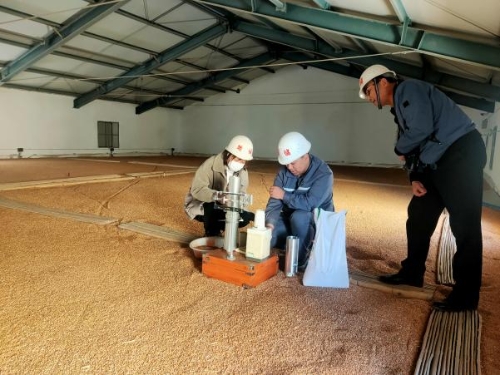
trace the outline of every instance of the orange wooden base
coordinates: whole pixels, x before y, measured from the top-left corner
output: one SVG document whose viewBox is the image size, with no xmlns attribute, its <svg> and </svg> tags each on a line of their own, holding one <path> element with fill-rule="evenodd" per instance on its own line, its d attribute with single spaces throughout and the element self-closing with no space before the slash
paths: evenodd
<svg viewBox="0 0 500 375">
<path fill-rule="evenodd" d="M 278 271 L 278 255 L 272 254 L 267 258 L 261 261 L 253 261 L 246 259 L 244 255 L 234 252 L 235 260 L 227 260 L 227 253 L 224 249 L 219 249 L 203 255 L 202 266 L 202 273 L 208 277 L 217 279 L 240 286 L 247 287 L 254 287 L 276 275 Z"/>
</svg>

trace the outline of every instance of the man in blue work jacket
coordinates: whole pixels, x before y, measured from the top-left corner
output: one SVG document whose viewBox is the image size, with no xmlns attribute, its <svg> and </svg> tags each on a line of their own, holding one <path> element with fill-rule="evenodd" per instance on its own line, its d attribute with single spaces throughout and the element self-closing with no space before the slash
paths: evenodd
<svg viewBox="0 0 500 375">
<path fill-rule="evenodd" d="M 359 80 L 360 97 L 368 100 L 380 109 L 384 106 L 390 106 L 398 127 L 398 137 L 394 152 L 404 161 L 409 173 L 413 195 L 408 207 L 408 217 L 406 225 L 408 247 L 406 259 L 402 261 L 402 267 L 398 273 L 379 277 L 380 281 L 390 284 L 406 284 L 419 287 L 423 286 L 423 279 L 430 241 L 440 216 L 444 209 L 448 210 L 450 226 L 456 240 L 456 252 L 453 259 L 453 275 L 455 283 L 451 292 L 444 301 L 434 302 L 433 308 L 443 311 L 460 311 L 477 309 L 481 284 L 482 266 L 482 231 L 481 226 L 483 179 L 483 171 L 486 161 L 485 145 L 473 122 L 452 100 L 432 85 L 418 80 L 399 80 L 395 72 L 381 65 L 373 65 L 365 70 Z"/>
<path fill-rule="evenodd" d="M 282 166 L 278 172 L 273 184 L 269 191 L 270 196 L 266 208 L 266 226 L 272 229 L 271 248 L 285 249 L 287 236 L 298 236 L 299 242 L 298 270 L 303 271 L 306 266 L 311 243 L 314 238 L 314 226 L 313 209 L 318 208 L 328 211 L 333 211 L 333 174 L 330 168 L 326 163 L 310 153 L 311 144 L 301 133 L 291 132 L 284 135 L 280 140 L 278 146 L 278 161 Z"/>
</svg>

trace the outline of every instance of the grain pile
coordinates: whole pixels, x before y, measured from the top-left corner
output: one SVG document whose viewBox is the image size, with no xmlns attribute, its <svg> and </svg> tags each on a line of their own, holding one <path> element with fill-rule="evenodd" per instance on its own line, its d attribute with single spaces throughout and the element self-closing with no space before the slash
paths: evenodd
<svg viewBox="0 0 500 375">
<path fill-rule="evenodd" d="M 195 236 L 204 233 L 199 223 L 188 220 L 182 209 L 182 202 L 193 174 L 170 174 L 180 168 L 152 165 L 156 163 L 197 166 L 202 158 L 147 158 L 151 164 L 101 163 L 96 161 L 58 160 L 37 160 L 35 168 L 26 160 L 21 168 L 12 161 L 0 161 L 3 182 L 64 178 L 68 176 L 165 171 L 164 177 L 47 188 L 0 191 L 0 197 L 51 208 L 118 219 L 116 224 L 98 225 L 0 207 L 1 238 L 0 331 L 0 373 L 5 374 L 91 374 L 114 373 L 191 374 L 413 374 L 430 310 L 430 301 L 399 298 L 393 295 L 356 286 L 343 290 L 303 287 L 299 277 L 287 278 L 282 273 L 253 289 L 244 289 L 202 276 L 200 262 L 186 245 L 121 229 L 118 224 L 137 222 L 158 225 Z M 403 175 L 382 170 L 333 167 L 335 178 L 334 199 L 337 210 L 347 209 L 347 251 L 349 268 L 374 274 L 396 271 L 405 253 L 404 229 L 409 192 Z M 484 208 L 484 282 L 479 311 L 483 319 L 481 354 L 483 375 L 494 374 L 499 367 L 500 322 L 498 297 L 500 266 L 497 245 L 500 241 L 500 212 Z M 253 210 L 265 207 L 267 187 L 272 184 L 276 164 L 252 162 L 250 193 L 254 195 Z M 440 236 L 435 233 L 425 282 L 435 284 L 435 252 Z M 450 289 L 438 286 L 438 299 Z"/>
</svg>

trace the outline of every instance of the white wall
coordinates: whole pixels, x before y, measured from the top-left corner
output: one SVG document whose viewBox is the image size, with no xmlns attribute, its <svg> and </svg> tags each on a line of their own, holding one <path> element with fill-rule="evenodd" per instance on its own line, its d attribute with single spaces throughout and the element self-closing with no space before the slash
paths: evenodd
<svg viewBox="0 0 500 375">
<path fill-rule="evenodd" d="M 253 81 L 238 94 L 228 93 L 210 98 L 204 102 L 187 107 L 183 112 L 182 141 L 178 148 L 180 152 L 210 154 L 215 153 L 223 149 L 229 139 L 236 134 L 248 135 L 254 142 L 254 153 L 257 158 L 275 159 L 278 139 L 286 132 L 295 130 L 303 133 L 312 143 L 312 152 L 327 161 L 334 163 L 383 165 L 399 166 L 400 162 L 393 151 L 396 134 L 396 126 L 388 108 L 379 110 L 371 104 L 358 98 L 358 80 L 311 68 L 305 70 L 296 66 L 290 66 L 279 71 L 275 74 L 269 74 Z M 484 118 L 490 116 L 489 129 L 497 125 L 500 131 L 500 104 L 497 104 L 497 111 L 493 116 L 465 107 L 461 107 L 478 126 L 479 131 L 484 134 L 489 130 L 479 128 Z M 497 138 L 493 169 L 485 168 L 485 173 L 499 192 L 500 184 L 500 134 Z"/>
<path fill-rule="evenodd" d="M 488 177 L 489 183 L 490 181 L 499 195 L 500 193 L 500 103 L 496 103 L 495 113 L 489 116 L 488 117 L 488 129 L 482 129 L 482 133 L 488 135 L 487 146 L 488 161 L 485 170 L 485 172 Z M 495 138 L 495 144 L 493 149 L 493 142 Z M 496 128 L 496 134 L 494 132 Z"/>
<path fill-rule="evenodd" d="M 399 164 L 393 152 L 396 127 L 388 110 L 379 111 L 371 104 L 360 100 L 357 93 L 357 83 L 355 79 L 311 68 L 305 70 L 299 67 L 292 66 L 254 80 L 239 93 L 228 93 L 210 98 L 204 102 L 187 107 L 183 112 L 182 144 L 178 146 L 180 152 L 209 154 L 222 150 L 233 135 L 242 134 L 249 136 L 254 143 L 254 153 L 257 158 L 276 158 L 277 143 L 282 135 L 290 131 L 299 131 L 312 141 L 312 152 L 326 161 L 347 163 Z"/>
<path fill-rule="evenodd" d="M 120 148 L 115 150 L 115 154 L 135 152 L 145 152 L 154 153 L 165 152 L 170 153 L 170 148 L 179 143 L 180 111 L 157 108 L 140 116 L 135 115 L 135 105 L 96 100 L 80 109 L 73 109 L 73 98 L 69 97 L 0 88 L 0 110 L 2 117 L 0 124 L 0 157 L 17 157 L 17 147 L 25 148 L 22 157 L 53 155 L 108 153 L 107 149 L 97 148 L 97 121 L 117 121 L 120 125 Z"/>
<path fill-rule="evenodd" d="M 96 100 L 80 109 L 73 109 L 73 98 L 61 96 L 0 88 L 0 109 L 3 117 L 0 123 L 0 157 L 17 156 L 17 147 L 24 147 L 23 157 L 38 155 L 105 153 L 109 150 L 97 148 L 97 121 L 118 121 L 120 125 L 120 149 L 114 153 L 126 152 L 170 152 L 172 146 L 177 153 L 210 155 L 221 151 L 233 135 L 244 134 L 253 139 L 256 157 L 275 160 L 277 143 L 280 137 L 288 131 L 301 131 L 312 143 L 312 152 L 326 161 L 335 163 L 379 165 L 399 165 L 399 161 L 393 152 L 396 130 L 396 126 L 388 109 L 379 110 L 371 104 L 358 98 L 357 80 L 312 68 L 305 69 L 295 66 L 290 66 L 255 80 L 243 88 L 240 94 L 229 92 L 209 98 L 205 102 L 188 106 L 182 111 L 158 108 L 136 116 L 134 105 Z M 496 149 L 493 169 L 485 168 L 485 172 L 499 191 L 500 185 L 500 136 L 497 135 Z M 489 129 L 480 129 L 483 134 L 496 125 L 500 130 L 500 106 L 498 103 L 496 113 L 489 116 Z M 467 114 L 479 125 L 485 117 L 478 111 L 463 107 Z"/>
</svg>

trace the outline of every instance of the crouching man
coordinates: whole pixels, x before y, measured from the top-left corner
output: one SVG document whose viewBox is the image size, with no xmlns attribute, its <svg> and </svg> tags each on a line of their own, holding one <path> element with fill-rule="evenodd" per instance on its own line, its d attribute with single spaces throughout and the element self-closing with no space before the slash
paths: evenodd
<svg viewBox="0 0 500 375">
<path fill-rule="evenodd" d="M 278 161 L 282 165 L 275 178 L 273 185 L 269 190 L 270 197 L 266 207 L 266 226 L 272 229 L 271 248 L 285 249 L 287 236 L 297 236 L 299 240 L 299 250 L 298 269 L 302 272 L 307 264 L 308 255 L 315 233 L 313 210 L 319 208 L 328 211 L 334 211 L 333 200 L 333 174 L 330 168 L 326 163 L 310 153 L 311 144 L 300 132 L 291 132 L 284 135 L 280 140 L 278 146 Z"/>
</svg>

